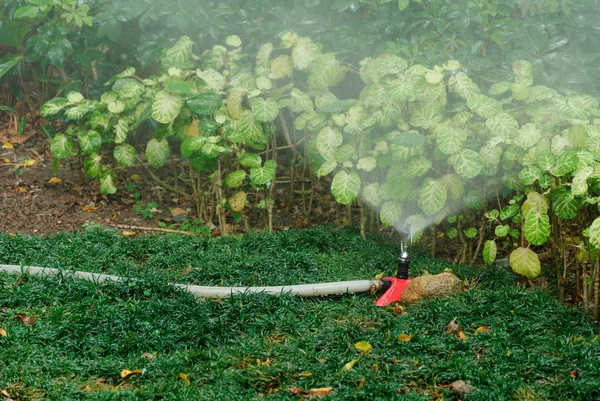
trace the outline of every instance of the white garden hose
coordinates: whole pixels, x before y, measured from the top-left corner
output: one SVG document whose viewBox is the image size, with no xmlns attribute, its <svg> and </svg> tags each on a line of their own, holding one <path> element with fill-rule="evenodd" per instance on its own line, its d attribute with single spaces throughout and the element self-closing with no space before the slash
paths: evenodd
<svg viewBox="0 0 600 401">
<path fill-rule="evenodd" d="M 173 285 L 191 293 L 198 298 L 226 298 L 234 294 L 261 293 L 273 295 L 290 294 L 304 296 L 317 296 L 363 292 L 374 292 L 380 289 L 382 284 L 380 280 L 357 280 L 355 281 L 346 281 L 310 284 L 256 287 L 220 287 L 177 284 Z M 11 274 L 25 274 L 46 276 L 63 275 L 88 280 L 97 283 L 108 281 L 116 282 L 130 280 L 124 277 L 104 274 L 30 266 L 4 265 L 0 264 L 0 272 L 5 272 Z"/>
</svg>

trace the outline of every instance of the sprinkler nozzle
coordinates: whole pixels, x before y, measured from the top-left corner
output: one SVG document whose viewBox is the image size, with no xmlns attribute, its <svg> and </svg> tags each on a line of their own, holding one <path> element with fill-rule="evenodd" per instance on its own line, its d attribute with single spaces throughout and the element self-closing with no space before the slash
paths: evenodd
<svg viewBox="0 0 600 401">
<path fill-rule="evenodd" d="M 410 255 L 407 251 L 403 251 L 401 255 L 398 262 L 398 269 L 396 277 L 399 279 L 407 279 L 410 277 L 409 276 Z"/>
</svg>

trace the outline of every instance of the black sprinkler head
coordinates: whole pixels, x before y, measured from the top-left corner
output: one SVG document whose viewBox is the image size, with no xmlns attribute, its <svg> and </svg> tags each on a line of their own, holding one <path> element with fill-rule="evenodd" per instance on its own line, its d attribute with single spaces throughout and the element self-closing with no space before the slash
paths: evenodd
<svg viewBox="0 0 600 401">
<path fill-rule="evenodd" d="M 396 277 L 396 278 L 401 279 L 408 279 L 409 277 L 410 254 L 408 252 L 404 251 L 401 255 L 398 262 L 398 271 Z"/>
</svg>

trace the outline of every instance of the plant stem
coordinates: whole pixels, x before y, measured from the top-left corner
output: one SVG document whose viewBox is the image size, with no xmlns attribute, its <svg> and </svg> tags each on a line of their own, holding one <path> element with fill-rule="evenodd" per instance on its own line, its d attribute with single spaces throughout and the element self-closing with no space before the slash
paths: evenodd
<svg viewBox="0 0 600 401">
<path fill-rule="evenodd" d="M 193 195 L 187 193 L 166 183 L 156 176 L 146 164 L 142 162 L 142 160 L 138 158 L 138 161 L 140 164 L 155 182 L 162 187 L 174 193 L 176 193 L 182 196 L 188 197 L 192 197 Z"/>
</svg>

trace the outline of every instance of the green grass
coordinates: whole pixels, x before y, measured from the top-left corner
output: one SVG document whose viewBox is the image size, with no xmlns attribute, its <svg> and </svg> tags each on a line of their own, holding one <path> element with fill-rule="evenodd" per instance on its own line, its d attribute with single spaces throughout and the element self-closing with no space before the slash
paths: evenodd
<svg viewBox="0 0 600 401">
<path fill-rule="evenodd" d="M 201 284 L 246 285 L 283 284 L 370 278 L 383 271 L 393 273 L 398 250 L 388 239 L 380 238 L 364 242 L 352 231 L 314 230 L 253 234 L 244 239 L 229 238 L 214 240 L 160 236 L 127 239 L 106 231 L 59 235 L 46 238 L 0 235 L 0 263 L 38 265 L 126 275 L 144 280 L 102 285 L 65 277 L 43 278 L 0 275 L 0 326 L 9 336 L 0 338 L 0 389 L 6 389 L 13 400 L 251 400 L 263 397 L 273 400 L 299 400 L 288 388 L 334 387 L 330 400 L 431 400 L 437 393 L 447 400 L 600 400 L 600 347 L 596 330 L 583 311 L 564 307 L 546 293 L 515 287 L 513 275 L 504 269 L 448 265 L 415 252 L 411 267 L 413 276 L 424 270 L 435 273 L 451 267 L 461 278 L 477 283 L 458 297 L 430 300 L 406 307 L 405 314 L 395 314 L 392 308 L 376 308 L 369 294 L 317 298 L 238 296 L 218 302 L 198 300 L 165 284 L 168 280 Z M 456 380 L 466 380 L 477 389 L 459 398 L 446 385 Z M 456 317 L 468 338 L 466 342 L 445 331 L 446 324 Z M 19 312 L 36 318 L 32 328 L 13 317 Z M 352 344 L 366 340 L 374 347 L 370 353 L 361 353 Z M 121 380 L 122 369 L 143 369 L 143 374 Z M 475 335 L 474 330 L 483 325 L 491 326 L 489 333 Z M 359 360 L 349 373 L 341 368 L 354 358 Z M 411 334 L 410 342 L 398 342 L 397 334 Z M 177 376 L 181 373 L 189 375 L 190 386 Z M 157 355 L 152 361 L 142 357 L 143 352 Z M 310 371 L 310 378 L 298 375 Z"/>
</svg>

